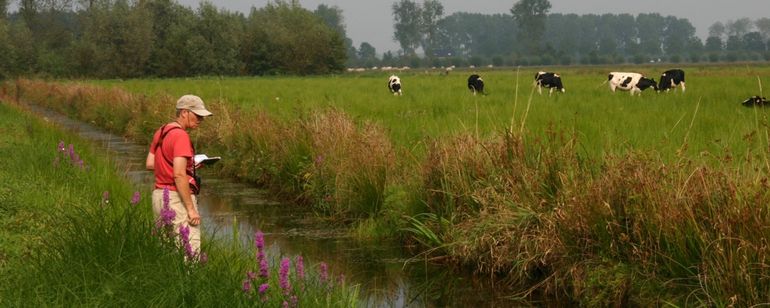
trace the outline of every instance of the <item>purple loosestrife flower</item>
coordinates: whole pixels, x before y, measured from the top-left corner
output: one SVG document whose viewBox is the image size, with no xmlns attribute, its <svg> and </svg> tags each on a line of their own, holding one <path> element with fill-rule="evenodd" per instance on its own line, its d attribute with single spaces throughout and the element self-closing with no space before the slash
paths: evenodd
<svg viewBox="0 0 770 308">
<path fill-rule="evenodd" d="M 68 153 L 70 157 L 71 161 L 75 161 L 74 157 L 75 157 L 76 154 L 74 150 L 74 146 L 73 144 L 69 144 L 68 151 Z"/>
<path fill-rule="evenodd" d="M 328 281 L 328 266 L 325 262 L 321 262 L 319 266 L 319 272 L 320 270 L 319 278 L 322 283 L 324 283 Z"/>
<path fill-rule="evenodd" d="M 185 254 L 188 260 L 194 260 L 195 256 L 195 253 L 192 248 L 190 242 L 189 237 L 190 231 L 188 226 L 182 225 L 179 229 L 180 239 L 183 246 L 185 250 Z"/>
<path fill-rule="evenodd" d="M 280 265 L 279 274 L 279 284 L 285 295 L 289 295 L 291 286 L 289 279 L 290 259 L 285 257 L 281 261 Z"/>
<path fill-rule="evenodd" d="M 207 263 L 208 259 L 208 257 L 206 253 L 205 252 L 201 252 L 199 256 L 199 263 L 202 265 Z"/>
<path fill-rule="evenodd" d="M 290 298 L 290 301 L 291 307 L 298 307 L 298 297 L 296 295 L 292 295 Z"/>
<path fill-rule="evenodd" d="M 159 229 L 173 225 L 173 221 L 176 216 L 175 210 L 170 209 L 169 204 L 170 197 L 169 196 L 169 188 L 164 188 L 163 193 L 163 205 L 160 212 L 160 216 L 156 222 L 156 228 Z"/>
<path fill-rule="evenodd" d="M 247 274 L 247 278 L 250 280 L 255 280 L 257 277 L 256 273 L 252 271 L 248 271 Z"/>
<path fill-rule="evenodd" d="M 141 200 L 141 196 L 140 192 L 136 191 L 133 195 L 131 200 L 130 202 L 132 206 L 136 206 L 140 201 Z"/>
<path fill-rule="evenodd" d="M 264 283 L 259 286 L 258 291 L 260 295 L 264 294 L 268 289 L 269 288 L 269 284 L 268 283 Z"/>
<path fill-rule="evenodd" d="M 261 231 L 257 231 L 255 234 L 255 245 L 258 250 L 258 251 L 262 251 L 264 247 L 264 235 Z"/>
<path fill-rule="evenodd" d="M 259 295 L 261 298 L 262 302 L 266 302 L 268 299 L 266 292 L 268 290 L 269 286 L 269 284 L 268 283 L 264 283 L 260 285 L 258 289 Z"/>
<path fill-rule="evenodd" d="M 300 254 L 296 259 L 295 269 L 296 275 L 299 280 L 304 280 L 305 277 L 304 264 L 303 258 Z"/>
<path fill-rule="evenodd" d="M 242 289 L 244 293 L 249 293 L 251 289 L 251 282 L 249 279 L 245 279 L 244 281 L 243 279 Z"/>
<path fill-rule="evenodd" d="M 57 149 L 58 151 L 63 153 L 66 152 L 65 145 L 64 141 L 59 141 L 58 146 L 57 144 Z"/>
<path fill-rule="evenodd" d="M 260 274 L 259 272 L 260 277 L 268 278 L 268 264 L 265 256 L 264 249 L 264 234 L 260 231 L 255 232 L 255 245 L 257 248 L 257 260 L 259 264 L 260 268 Z"/>
<path fill-rule="evenodd" d="M 282 306 L 284 308 L 289 308 L 289 303 L 287 301 L 283 301 Z"/>
<path fill-rule="evenodd" d="M 268 274 L 268 270 L 269 266 L 267 261 L 263 254 L 262 254 L 259 262 L 260 270 L 259 276 L 265 278 L 267 278 L 269 273 Z"/>
</svg>

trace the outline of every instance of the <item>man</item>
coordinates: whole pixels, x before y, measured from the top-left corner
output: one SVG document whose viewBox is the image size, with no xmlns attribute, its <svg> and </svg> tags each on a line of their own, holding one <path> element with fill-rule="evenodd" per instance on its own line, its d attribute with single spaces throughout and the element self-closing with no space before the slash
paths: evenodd
<svg viewBox="0 0 770 308">
<path fill-rule="evenodd" d="M 155 184 L 152 197 L 153 209 L 156 219 L 160 217 L 163 206 L 163 191 L 168 188 L 169 208 L 177 214 L 173 220 L 174 233 L 179 234 L 181 226 L 189 227 L 189 242 L 196 256 L 200 250 L 200 227 L 201 219 L 198 209 L 196 196 L 200 188 L 195 175 L 194 153 L 194 149 L 187 131 L 198 127 L 204 118 L 213 115 L 205 107 L 201 98 L 194 95 L 184 95 L 176 102 L 176 119 L 164 125 L 155 132 L 146 161 L 147 169 L 154 170 Z"/>
</svg>

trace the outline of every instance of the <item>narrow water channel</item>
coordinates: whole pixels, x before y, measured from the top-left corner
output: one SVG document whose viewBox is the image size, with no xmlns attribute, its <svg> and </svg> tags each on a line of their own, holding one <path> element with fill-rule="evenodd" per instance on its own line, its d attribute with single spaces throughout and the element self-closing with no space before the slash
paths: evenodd
<svg viewBox="0 0 770 308">
<path fill-rule="evenodd" d="M 302 255 L 307 265 L 324 261 L 335 274 L 343 274 L 348 282 L 360 285 L 360 293 L 363 299 L 362 307 L 505 307 L 524 304 L 508 301 L 510 292 L 491 283 L 489 278 L 476 277 L 421 262 L 406 262 L 409 257 L 398 245 L 376 244 L 362 245 L 348 238 L 342 229 L 332 227 L 308 208 L 297 205 L 272 201 L 267 192 L 228 178 L 222 178 L 203 170 L 204 186 L 199 203 L 205 232 L 204 241 L 213 237 L 233 238 L 236 234 L 244 245 L 252 245 L 253 235 L 256 230 L 264 231 L 269 256 L 276 257 L 283 255 Z M 136 185 L 150 187 L 153 181 L 152 173 L 143 169 L 147 148 L 93 126 L 30 104 L 32 110 L 49 121 L 53 122 L 103 147 L 105 155 L 119 162 L 119 166 Z"/>
</svg>

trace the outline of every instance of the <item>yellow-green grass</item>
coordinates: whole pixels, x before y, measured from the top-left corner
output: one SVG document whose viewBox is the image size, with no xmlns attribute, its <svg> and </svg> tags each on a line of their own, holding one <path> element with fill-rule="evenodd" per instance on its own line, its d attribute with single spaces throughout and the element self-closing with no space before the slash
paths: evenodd
<svg viewBox="0 0 770 308">
<path fill-rule="evenodd" d="M 266 256 L 276 261 L 267 278 L 260 277 L 253 280 L 251 289 L 247 292 L 243 288 L 248 271 L 258 272 L 259 266 L 255 261 L 253 249 L 244 249 L 235 244 L 205 240 L 203 250 L 208 256 L 208 261 L 188 262 L 174 243 L 165 242 L 155 233 L 147 190 L 140 193 L 141 200 L 133 199 L 133 186 L 119 174 L 104 153 L 78 137 L 65 133 L 4 101 L 0 101 L 0 155 L 4 158 L 0 174 L 4 180 L 0 184 L 0 307 L 51 306 L 189 306 L 276 307 L 296 296 L 297 305 L 316 307 L 353 307 L 357 301 L 356 288 L 337 283 L 333 286 L 320 280 L 315 265 L 308 264 L 304 278 L 294 274 L 289 278 L 296 288 L 285 296 L 279 286 L 277 261 L 280 256 Z M 257 287 L 264 282 L 270 284 L 266 293 L 258 294 Z M 64 151 L 57 145 L 61 140 Z M 292 265 L 298 259 L 292 257 Z"/>
<path fill-rule="evenodd" d="M 394 142 L 407 147 L 417 146 L 427 138 L 438 138 L 464 133 L 486 135 L 510 129 L 530 131 L 537 135 L 548 128 L 574 133 L 586 153 L 596 157 L 608 153 L 622 153 L 629 149 L 652 149 L 669 158 L 686 143 L 688 152 L 696 155 L 702 151 L 721 152 L 726 148 L 739 155 L 751 146 L 743 138 L 756 129 L 756 116 L 765 117 L 766 111 L 742 107 L 739 103 L 749 96 L 760 94 L 759 81 L 770 77 L 770 67 L 766 64 L 748 64 L 732 66 L 686 66 L 687 92 L 657 93 L 648 89 L 639 97 L 632 97 L 626 92 L 611 93 L 605 82 L 609 71 L 634 71 L 659 79 L 660 73 L 669 67 L 653 66 L 638 66 L 563 68 L 548 68 L 561 74 L 567 93 L 531 95 L 533 76 L 537 70 L 528 68 L 473 71 L 482 75 L 489 95 L 472 96 L 466 86 L 466 78 L 472 71 L 454 71 L 448 75 L 440 75 L 441 70 L 415 70 L 400 72 L 404 93 L 401 97 L 390 95 L 386 87 L 388 72 L 352 75 L 309 77 L 225 78 L 149 79 L 118 81 L 91 81 L 100 85 L 116 86 L 133 92 L 146 94 L 165 93 L 175 97 L 188 93 L 199 94 L 210 104 L 224 104 L 231 107 L 262 110 L 280 118 L 296 118 L 299 111 L 336 108 L 358 119 L 373 121 L 386 129 Z"/>
<path fill-rule="evenodd" d="M 515 96 L 515 71 L 483 71 L 490 95 L 473 97 L 465 89 L 466 72 L 453 72 L 448 76 L 416 72 L 402 73 L 406 95 L 393 98 L 384 87 L 387 74 L 335 77 L 226 79 L 238 86 L 228 90 L 238 97 L 251 93 L 268 97 L 247 101 L 211 94 L 219 79 L 103 81 L 93 83 L 125 86 L 140 95 L 130 95 L 117 88 L 108 91 L 79 83 L 48 83 L 22 80 L 3 89 L 9 95 L 43 104 L 146 142 L 151 132 L 170 116 L 174 98 L 185 93 L 201 94 L 217 115 L 206 121 L 195 137 L 202 146 L 228 157 L 218 167 L 238 177 L 290 192 L 324 212 L 355 223 L 357 235 L 378 232 L 394 235 L 432 255 L 500 276 L 525 288 L 575 300 L 586 305 L 682 303 L 720 306 L 730 303 L 736 294 L 741 305 L 767 302 L 769 249 L 763 243 L 770 220 L 767 215 L 768 198 L 767 110 L 739 106 L 742 99 L 760 92 L 758 78 L 766 78 L 768 66 L 687 67 L 688 92 L 657 94 L 647 91 L 639 98 L 625 93 L 610 93 L 604 81 L 609 70 L 636 71 L 655 76 L 661 67 L 621 68 L 594 67 L 554 69 L 562 74 L 568 93 L 530 97 L 533 71 L 520 71 L 519 96 Z M 283 97 L 276 101 L 272 88 L 283 88 Z M 140 93 L 166 93 L 159 96 L 145 96 Z M 435 91 L 412 93 L 427 87 Z M 409 84 L 424 85 L 411 91 Z"/>
</svg>

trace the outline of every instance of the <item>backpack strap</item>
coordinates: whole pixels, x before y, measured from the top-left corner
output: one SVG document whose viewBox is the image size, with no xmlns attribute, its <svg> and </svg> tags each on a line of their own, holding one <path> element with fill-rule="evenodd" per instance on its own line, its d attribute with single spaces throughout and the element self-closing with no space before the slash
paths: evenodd
<svg viewBox="0 0 770 308">
<path fill-rule="evenodd" d="M 167 157 L 166 156 L 163 152 L 162 144 L 165 138 L 168 133 L 175 129 L 181 129 L 180 127 L 174 126 L 170 129 L 169 129 L 164 132 L 165 129 L 168 124 L 165 125 L 160 128 L 161 132 L 161 136 L 160 136 L 158 141 L 155 146 L 155 152 L 157 155 L 159 146 L 160 148 L 160 152 L 161 156 L 169 165 L 173 167 L 173 161 Z"/>
</svg>

